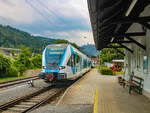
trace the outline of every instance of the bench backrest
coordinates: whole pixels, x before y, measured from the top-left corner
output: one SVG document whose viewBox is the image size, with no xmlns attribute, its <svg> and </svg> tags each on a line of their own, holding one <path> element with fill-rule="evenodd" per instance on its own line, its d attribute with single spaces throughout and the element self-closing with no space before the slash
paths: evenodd
<svg viewBox="0 0 150 113">
<path fill-rule="evenodd" d="M 131 82 L 141 87 L 142 89 L 143 87 L 144 79 L 136 76 L 134 75 L 132 75 L 131 78 Z"/>
</svg>

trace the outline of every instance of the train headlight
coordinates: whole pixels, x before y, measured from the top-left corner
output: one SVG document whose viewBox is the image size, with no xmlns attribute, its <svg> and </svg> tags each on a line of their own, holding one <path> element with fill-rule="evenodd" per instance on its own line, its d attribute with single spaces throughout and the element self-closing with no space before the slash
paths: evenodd
<svg viewBox="0 0 150 113">
<path fill-rule="evenodd" d="M 46 69 L 46 66 L 42 66 L 43 69 Z"/>
<path fill-rule="evenodd" d="M 61 66 L 60 68 L 59 66 L 59 70 L 65 69 L 65 66 Z"/>
</svg>

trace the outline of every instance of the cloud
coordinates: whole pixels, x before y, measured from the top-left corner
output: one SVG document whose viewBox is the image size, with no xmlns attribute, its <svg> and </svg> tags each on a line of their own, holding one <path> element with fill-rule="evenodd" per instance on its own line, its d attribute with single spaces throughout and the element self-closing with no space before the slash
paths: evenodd
<svg viewBox="0 0 150 113">
<path fill-rule="evenodd" d="M 46 0 L 47 6 L 51 6 L 49 8 L 51 13 L 56 14 L 54 15 L 59 15 L 58 18 L 73 19 L 80 19 L 85 20 L 83 21 L 87 24 L 90 24 L 89 15 L 87 5 L 87 0 Z"/>
<path fill-rule="evenodd" d="M 67 39 L 70 41 L 76 43 L 80 45 L 93 44 L 94 44 L 93 36 L 92 32 L 84 31 L 73 31 L 70 33 L 70 37 Z"/>
<path fill-rule="evenodd" d="M 8 24 L 37 36 L 38 35 L 47 37 L 51 38 L 64 39 L 74 42 L 80 45 L 90 43 L 94 44 L 93 37 L 91 30 L 91 27 L 87 5 L 87 0 L 1 0 L 0 3 L 1 10 L 0 11 L 0 22 L 3 24 Z M 83 37 L 87 37 L 88 38 L 83 38 Z"/>
<path fill-rule="evenodd" d="M 94 44 L 93 35 L 91 31 L 81 31 L 71 30 L 73 31 L 65 32 L 58 32 L 46 31 L 39 35 L 42 36 L 46 36 L 50 38 L 63 39 L 69 40 L 71 42 L 77 43 L 79 45 Z"/>
<path fill-rule="evenodd" d="M 0 3 L 1 10 L 0 11 L 0 17 L 2 17 L 6 19 L 11 23 L 20 24 L 30 24 L 35 21 L 37 16 L 38 16 L 35 12 L 25 1 L 26 0 L 1 0 Z"/>
</svg>

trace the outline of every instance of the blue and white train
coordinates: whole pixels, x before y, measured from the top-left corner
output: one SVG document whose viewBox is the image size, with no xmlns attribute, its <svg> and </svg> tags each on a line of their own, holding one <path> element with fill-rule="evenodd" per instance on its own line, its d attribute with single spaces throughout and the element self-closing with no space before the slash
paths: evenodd
<svg viewBox="0 0 150 113">
<path fill-rule="evenodd" d="M 67 44 L 51 44 L 53 45 L 48 45 L 43 52 L 42 61 L 42 71 L 39 77 L 43 79 L 47 82 L 54 83 L 65 80 L 73 80 L 84 74 L 82 73 L 84 73 L 90 70 L 91 64 L 90 66 L 91 62 L 90 59 L 84 54 L 77 49 L 72 46 L 73 45 Z"/>
</svg>

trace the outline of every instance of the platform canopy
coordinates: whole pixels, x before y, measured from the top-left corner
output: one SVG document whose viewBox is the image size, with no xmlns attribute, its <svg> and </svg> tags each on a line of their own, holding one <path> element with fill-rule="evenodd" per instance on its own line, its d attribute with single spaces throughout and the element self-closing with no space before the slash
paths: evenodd
<svg viewBox="0 0 150 113">
<path fill-rule="evenodd" d="M 137 36 L 141 36 L 146 34 L 143 32 L 126 33 L 126 32 L 128 29 L 132 24 L 132 23 L 137 22 L 141 23 L 142 22 L 146 22 L 150 21 L 150 17 L 139 17 L 140 14 L 149 3 L 150 5 L 150 0 L 88 0 L 88 5 L 90 17 L 93 33 L 95 43 L 97 50 L 100 50 L 107 47 L 112 41 L 122 43 L 129 43 L 134 41 L 132 40 L 126 41 L 124 42 L 124 37 Z"/>
</svg>

